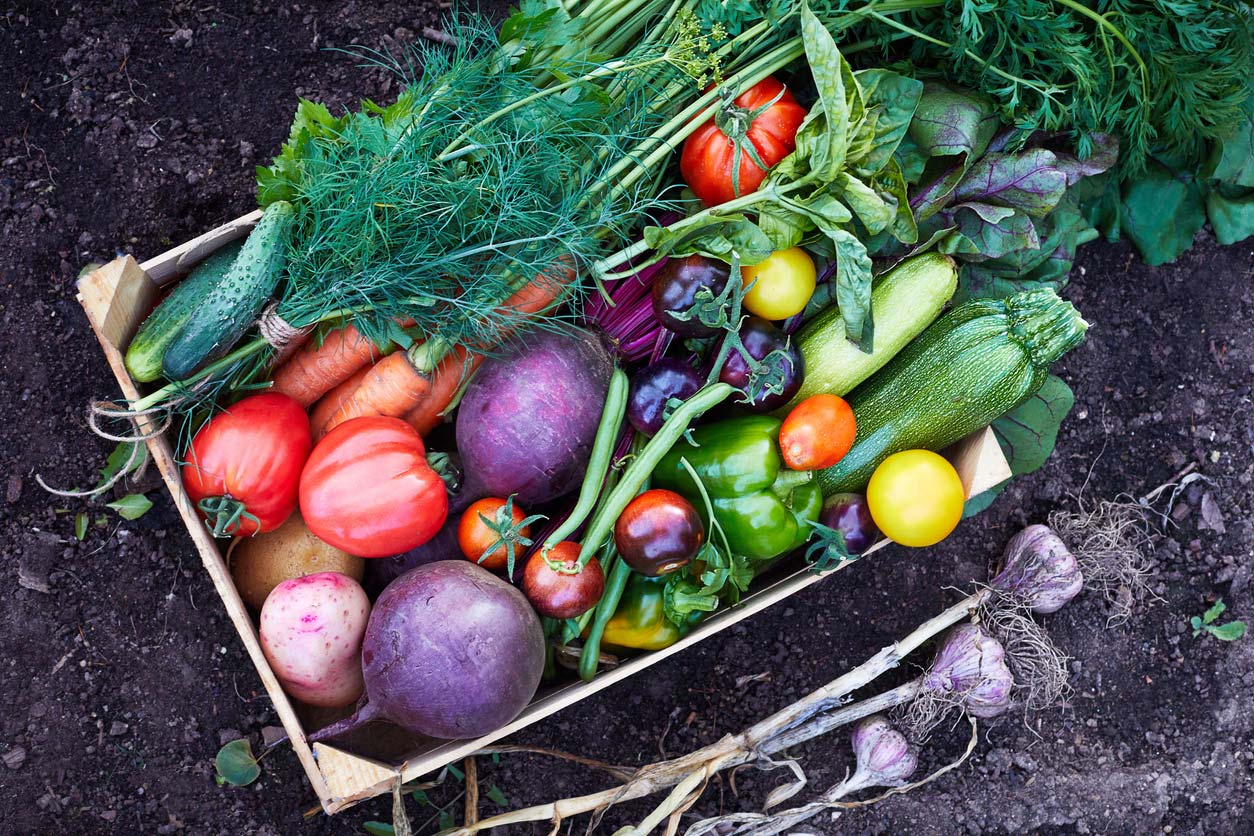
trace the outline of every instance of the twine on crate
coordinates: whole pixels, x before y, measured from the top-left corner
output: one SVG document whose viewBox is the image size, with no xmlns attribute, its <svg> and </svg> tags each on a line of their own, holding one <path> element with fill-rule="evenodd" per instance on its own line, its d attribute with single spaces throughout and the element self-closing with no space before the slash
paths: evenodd
<svg viewBox="0 0 1254 836">
<path fill-rule="evenodd" d="M 305 339 L 313 328 L 309 326 L 299 328 L 290 324 L 277 313 L 278 303 L 271 303 L 263 312 L 258 321 L 258 329 L 262 337 L 274 350 L 272 365 L 276 366 L 280 364 L 302 345 Z"/>
</svg>

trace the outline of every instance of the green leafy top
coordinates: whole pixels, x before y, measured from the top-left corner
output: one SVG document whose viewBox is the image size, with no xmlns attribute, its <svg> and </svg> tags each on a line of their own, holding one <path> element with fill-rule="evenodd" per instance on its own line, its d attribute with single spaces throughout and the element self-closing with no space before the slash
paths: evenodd
<svg viewBox="0 0 1254 836">
<path fill-rule="evenodd" d="M 884 70 L 853 71 L 839 50 L 831 33 L 809 7 L 802 5 L 799 18 L 806 59 L 819 96 L 797 132 L 795 151 L 771 169 L 761 187 L 755 192 L 681 220 L 669 226 L 646 228 L 644 241 L 658 257 L 698 253 L 730 262 L 735 258 L 742 264 L 756 264 L 774 251 L 808 243 L 824 251 L 838 263 L 835 294 L 850 339 L 866 351 L 872 350 L 873 324 L 870 303 L 872 264 L 863 240 L 880 232 L 911 245 L 918 234 L 907 200 L 905 178 L 893 154 L 905 136 L 924 86 L 921 82 Z"/>
</svg>

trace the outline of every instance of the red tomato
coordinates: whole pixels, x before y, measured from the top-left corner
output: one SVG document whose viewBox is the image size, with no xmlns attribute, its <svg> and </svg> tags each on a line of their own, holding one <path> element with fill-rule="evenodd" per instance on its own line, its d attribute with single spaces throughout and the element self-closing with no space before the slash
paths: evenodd
<svg viewBox="0 0 1254 836">
<path fill-rule="evenodd" d="M 528 561 L 523 573 L 522 588 L 526 596 L 538 613 L 549 618 L 561 619 L 574 618 L 586 612 L 598 603 L 604 591 L 604 572 L 595 556 L 580 570 L 578 564 L 580 545 L 572 541 L 562 541 L 545 553 L 537 552 Z"/>
<path fill-rule="evenodd" d="M 735 190 L 733 176 L 737 154 L 733 140 L 712 119 L 700 127 L 685 141 L 680 160 L 681 173 L 686 183 L 707 206 L 714 206 L 757 191 L 767 172 L 756 163 L 743 142 L 739 156 L 739 193 Z M 753 112 L 766 106 L 747 128 L 746 137 L 768 170 L 795 150 L 796 133 L 807 112 L 776 78 L 767 77 L 734 99 L 735 112 L 745 123 Z"/>
<path fill-rule="evenodd" d="M 781 426 L 779 437 L 781 453 L 786 465 L 792 470 L 817 470 L 834 466 L 849 452 L 856 438 L 856 421 L 850 405 L 840 397 L 829 394 L 818 394 L 801 401 L 787 416 Z"/>
<path fill-rule="evenodd" d="M 323 541 L 350 554 L 370 558 L 400 554 L 427 542 L 441 529 L 449 512 L 446 485 L 428 464 L 422 439 L 405 421 L 390 417 L 364 417 L 349 420 L 334 428 L 316 445 L 300 477 L 300 508 L 308 528 Z"/>
<path fill-rule="evenodd" d="M 290 397 L 276 393 L 265 393 L 247 397 L 211 418 L 194 437 L 181 472 L 186 492 L 205 516 L 215 536 L 256 534 L 270 531 L 281 525 L 296 508 L 300 472 L 310 453 L 311 437 L 308 419 L 300 405 Z"/>
</svg>

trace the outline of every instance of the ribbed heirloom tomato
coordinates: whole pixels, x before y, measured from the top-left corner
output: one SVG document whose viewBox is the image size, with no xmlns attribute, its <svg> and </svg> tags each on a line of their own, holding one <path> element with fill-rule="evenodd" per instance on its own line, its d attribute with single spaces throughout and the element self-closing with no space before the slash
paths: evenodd
<svg viewBox="0 0 1254 836">
<path fill-rule="evenodd" d="M 446 485 L 428 464 L 422 439 L 404 420 L 388 417 L 365 417 L 348 420 L 328 433 L 313 450 L 300 478 L 300 509 L 307 526 L 318 538 L 352 555 L 369 558 L 396 555 L 426 543 L 440 530 L 449 512 Z"/>
<path fill-rule="evenodd" d="M 684 181 L 707 206 L 715 206 L 756 191 L 765 177 L 766 171 L 795 150 L 797 131 L 807 112 L 777 79 L 768 76 L 737 97 L 729 110 L 699 127 L 684 143 L 679 167 Z M 737 163 L 739 167 L 738 182 L 736 177 Z"/>
<path fill-rule="evenodd" d="M 237 535 L 242 536 L 268 532 L 280 526 L 296 507 L 300 473 L 310 453 L 311 439 L 307 415 L 294 399 L 278 393 L 263 393 L 242 399 L 211 418 L 194 437 L 181 472 L 185 491 L 204 515 L 215 536 Z"/>
</svg>

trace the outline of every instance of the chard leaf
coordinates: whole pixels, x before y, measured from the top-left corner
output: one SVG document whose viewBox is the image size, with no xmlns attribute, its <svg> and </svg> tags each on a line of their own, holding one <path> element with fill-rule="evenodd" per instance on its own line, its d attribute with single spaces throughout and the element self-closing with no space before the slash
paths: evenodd
<svg viewBox="0 0 1254 836">
<path fill-rule="evenodd" d="M 1074 405 L 1074 395 L 1068 385 L 1060 378 L 1051 374 L 1036 393 L 993 423 L 992 428 L 1015 476 L 1031 473 L 1040 468 L 1052 453 L 1055 446 L 1060 425 Z M 987 508 L 1008 484 L 1008 480 L 967 501 L 963 517 L 971 516 Z"/>
<path fill-rule="evenodd" d="M 1015 154 L 990 153 L 973 163 L 952 194 L 952 200 L 961 203 L 979 202 L 1012 208 L 1034 217 L 1042 217 L 1052 210 L 1061 199 L 1067 186 L 1067 175 L 1057 167 L 1057 159 L 1051 151 L 1041 148 L 1031 148 Z"/>
<path fill-rule="evenodd" d="M 853 74 L 862 92 L 866 117 L 859 133 L 869 135 L 867 152 L 858 154 L 853 161 L 853 170 L 865 178 L 880 172 L 893 157 L 909 128 L 924 88 L 921 81 L 885 69 L 865 69 Z M 855 146 L 863 144 L 855 139 Z"/>
<path fill-rule="evenodd" d="M 951 212 L 960 233 L 975 245 L 977 252 L 971 259 L 999 258 L 1021 249 L 1038 250 L 1041 244 L 1031 218 L 1013 209 L 980 203 L 964 203 Z"/>
<path fill-rule="evenodd" d="M 1207 216 L 1213 228 L 1218 242 L 1223 245 L 1233 244 L 1254 235 L 1254 189 L 1240 189 L 1222 185 L 1209 191 L 1206 198 L 1206 206 Z"/>
<path fill-rule="evenodd" d="M 992 103 L 988 98 L 969 90 L 959 90 L 937 82 L 925 82 L 910 128 L 910 135 L 921 150 L 929 156 L 961 156 L 973 160 L 985 152 L 993 138 L 998 122 Z"/>
<path fill-rule="evenodd" d="M 908 132 L 914 148 L 931 159 L 920 176 L 919 182 L 925 184 L 917 190 L 911 201 L 916 219 L 920 221 L 936 213 L 946 203 L 972 163 L 986 151 L 999 123 L 988 98 L 968 91 L 958 91 L 941 84 L 928 81 L 924 87 Z"/>
<path fill-rule="evenodd" d="M 1174 173 L 1158 162 L 1151 160 L 1142 176 L 1125 184 L 1121 209 L 1122 228 L 1150 266 L 1171 262 L 1191 246 L 1194 236 L 1205 224 L 1205 207 L 1200 187 L 1191 175 Z"/>
<path fill-rule="evenodd" d="M 1045 286 L 1060 290 L 1066 283 L 1079 245 L 1095 238 L 1097 234 L 1074 206 L 1068 202 L 1044 219 L 1034 222 L 1038 235 L 1042 236 L 1039 249 L 1018 249 L 1000 258 L 963 264 L 955 304 L 973 298 L 1004 298 L 1025 290 Z"/>
<path fill-rule="evenodd" d="M 1073 186 L 1083 178 L 1096 176 L 1110 170 L 1117 162 L 1119 147 L 1118 140 L 1113 136 L 1097 133 L 1089 137 L 1094 148 L 1088 157 L 1082 159 L 1075 155 L 1055 151 L 1058 169 L 1067 176 L 1067 186 Z"/>
</svg>

